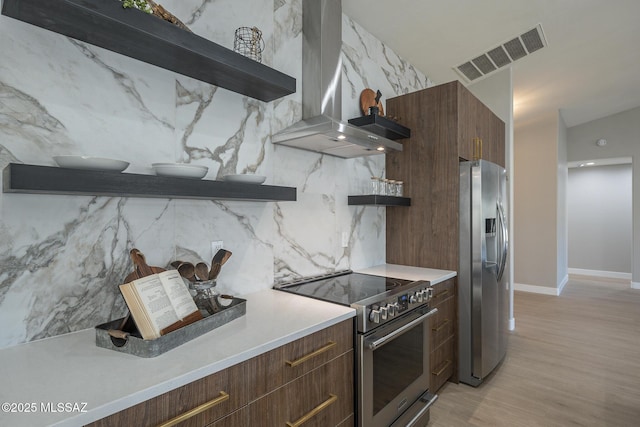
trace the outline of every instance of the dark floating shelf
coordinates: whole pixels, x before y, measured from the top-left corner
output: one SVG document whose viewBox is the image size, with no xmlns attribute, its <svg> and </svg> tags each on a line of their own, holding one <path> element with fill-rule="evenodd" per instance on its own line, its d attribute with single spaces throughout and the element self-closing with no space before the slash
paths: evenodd
<svg viewBox="0 0 640 427">
<path fill-rule="evenodd" d="M 406 197 L 385 196 L 381 195 L 359 195 L 357 196 L 348 196 L 348 205 L 365 205 L 388 206 L 411 206 L 411 199 Z"/>
<path fill-rule="evenodd" d="M 396 122 L 385 117 L 375 114 L 377 115 L 368 115 L 347 120 L 349 123 L 368 130 L 368 131 L 392 140 L 407 138 L 411 137 L 411 130 L 401 125 Z"/>
<path fill-rule="evenodd" d="M 181 178 L 103 171 L 72 169 L 11 163 L 3 170 L 3 192 L 9 193 L 46 194 L 65 195 L 126 197 L 234 200 L 269 201 L 297 201 L 296 187 L 288 187 Z"/>
<path fill-rule="evenodd" d="M 296 80 L 289 76 L 156 17 L 135 9 L 124 9 L 119 0 L 3 0 L 2 14 L 72 38 L 98 46 L 159 67 L 257 99 L 267 102 L 296 92 Z"/>
</svg>

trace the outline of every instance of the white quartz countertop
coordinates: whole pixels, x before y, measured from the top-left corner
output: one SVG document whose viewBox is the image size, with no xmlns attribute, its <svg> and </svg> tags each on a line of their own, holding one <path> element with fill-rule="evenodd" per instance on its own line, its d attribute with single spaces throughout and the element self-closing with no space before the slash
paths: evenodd
<svg viewBox="0 0 640 427">
<path fill-rule="evenodd" d="M 399 279 L 412 280 L 423 280 L 430 281 L 432 285 L 436 284 L 451 278 L 457 276 L 457 272 L 453 271 L 409 266 L 393 264 L 385 264 L 355 271 L 361 273 L 382 276 L 391 277 Z"/>
<path fill-rule="evenodd" d="M 280 346 L 355 316 L 354 309 L 270 289 L 243 296 L 247 303 L 245 315 L 155 358 L 142 358 L 95 346 L 95 331 L 91 329 L 16 346 L 0 350 L 0 370 L 1 374 L 0 401 L 3 405 L 0 417 L 0 426 L 79 426 L 92 422 Z"/>
</svg>

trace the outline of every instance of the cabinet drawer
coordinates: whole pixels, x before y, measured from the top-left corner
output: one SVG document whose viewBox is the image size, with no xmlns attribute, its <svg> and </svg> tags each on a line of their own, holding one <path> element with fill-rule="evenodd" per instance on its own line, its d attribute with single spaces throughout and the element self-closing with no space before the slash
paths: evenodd
<svg viewBox="0 0 640 427">
<path fill-rule="evenodd" d="M 436 349 L 430 353 L 430 361 L 431 373 L 430 388 L 432 393 L 434 393 L 442 387 L 453 374 L 455 366 L 454 365 L 454 347 L 455 339 L 452 337 Z"/>
<path fill-rule="evenodd" d="M 204 408 L 206 404 L 211 403 L 203 411 L 189 417 L 178 425 L 182 427 L 204 426 L 246 405 L 248 401 L 246 381 L 246 363 L 242 363 L 163 394 L 88 425 L 92 427 L 104 427 L 135 426 L 140 427 L 155 426 L 184 414 L 196 408 Z"/>
<path fill-rule="evenodd" d="M 440 303 L 449 298 L 455 295 L 455 278 L 452 278 L 445 281 L 432 286 L 433 288 L 433 295 L 430 301 L 430 307 L 437 307 Z"/>
<path fill-rule="evenodd" d="M 430 350 L 432 351 L 436 349 L 448 339 L 454 335 L 456 317 L 455 302 L 455 298 L 450 298 L 438 305 L 438 312 L 429 320 L 430 330 Z"/>
<path fill-rule="evenodd" d="M 248 368 L 248 375 L 253 384 L 249 394 L 249 401 L 254 400 L 322 365 L 341 354 L 353 349 L 353 320 L 349 319 L 340 323 L 253 358 Z"/>
<path fill-rule="evenodd" d="M 286 426 L 290 423 L 295 426 L 300 425 L 306 427 L 324 427 L 337 426 L 351 415 L 354 407 L 353 372 L 353 349 L 347 353 L 281 387 L 261 398 L 249 404 L 249 425 L 265 427 L 281 427 Z"/>
</svg>

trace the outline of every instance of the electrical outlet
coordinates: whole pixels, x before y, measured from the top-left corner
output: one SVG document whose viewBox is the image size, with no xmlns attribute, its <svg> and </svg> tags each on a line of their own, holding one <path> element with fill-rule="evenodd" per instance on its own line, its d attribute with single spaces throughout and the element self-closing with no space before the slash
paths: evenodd
<svg viewBox="0 0 640 427">
<path fill-rule="evenodd" d="M 223 249 L 223 241 L 219 240 L 221 241 L 212 241 L 211 243 L 212 257 L 219 251 L 217 250 Z"/>
<path fill-rule="evenodd" d="M 347 248 L 349 243 L 349 237 L 348 233 L 343 231 L 341 234 L 341 244 L 343 248 Z"/>
</svg>

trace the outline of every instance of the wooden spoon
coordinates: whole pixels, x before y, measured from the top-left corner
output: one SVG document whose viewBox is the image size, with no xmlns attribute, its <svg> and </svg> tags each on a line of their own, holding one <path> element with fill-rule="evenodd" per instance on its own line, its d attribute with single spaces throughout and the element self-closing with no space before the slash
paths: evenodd
<svg viewBox="0 0 640 427">
<path fill-rule="evenodd" d="M 195 266 L 195 275 L 198 280 L 204 281 L 208 280 L 209 270 L 209 268 L 206 263 L 202 262 L 198 262 Z"/>
<path fill-rule="evenodd" d="M 208 277 L 209 280 L 215 280 L 220 272 L 222 265 L 224 265 L 232 254 L 232 252 L 222 249 L 220 249 L 214 256 L 212 260 L 211 267 Z"/>
<path fill-rule="evenodd" d="M 193 264 L 189 262 L 182 262 L 177 268 L 178 271 L 181 276 L 189 280 L 190 281 L 195 281 L 195 268 Z"/>
</svg>

